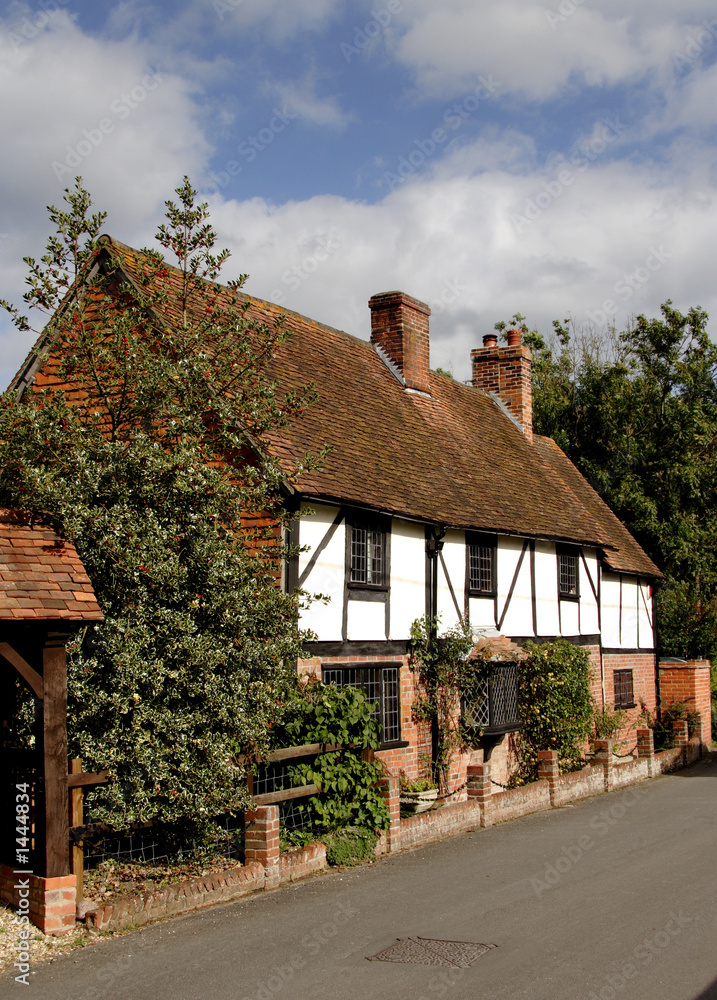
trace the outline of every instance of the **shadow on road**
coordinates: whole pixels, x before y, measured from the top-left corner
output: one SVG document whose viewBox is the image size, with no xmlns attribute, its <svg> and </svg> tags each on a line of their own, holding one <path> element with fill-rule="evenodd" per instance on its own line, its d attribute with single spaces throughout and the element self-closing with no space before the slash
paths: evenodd
<svg viewBox="0 0 717 1000">
<path fill-rule="evenodd" d="M 694 997 L 693 1000 L 717 1000 L 717 979 L 712 984 L 707 987 L 705 991 Z"/>
<path fill-rule="evenodd" d="M 672 776 L 681 778 L 710 777 L 717 777 L 717 751 L 712 751 L 706 756 L 683 770 L 679 770 L 672 772 Z"/>
</svg>

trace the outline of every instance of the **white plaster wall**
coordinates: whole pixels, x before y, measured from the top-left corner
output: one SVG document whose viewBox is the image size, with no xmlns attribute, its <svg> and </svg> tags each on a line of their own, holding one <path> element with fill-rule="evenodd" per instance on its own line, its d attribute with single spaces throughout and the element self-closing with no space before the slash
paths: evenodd
<svg viewBox="0 0 717 1000">
<path fill-rule="evenodd" d="M 391 540 L 390 625 L 390 638 L 397 640 L 408 639 L 412 622 L 425 614 L 425 538 L 423 526 L 398 519 L 393 519 Z"/>
<path fill-rule="evenodd" d="M 638 596 L 637 579 L 632 577 L 622 576 L 622 613 L 621 646 L 625 648 L 636 648 L 638 644 L 638 608 L 637 604 Z"/>
<path fill-rule="evenodd" d="M 450 529 L 445 535 L 442 553 L 445 571 L 439 559 L 438 574 L 437 611 L 440 618 L 440 631 L 442 632 L 458 624 L 459 616 L 451 595 L 448 581 L 450 579 L 461 616 L 464 608 L 466 563 L 466 555 L 465 532 Z"/>
<path fill-rule="evenodd" d="M 469 600 L 469 619 L 473 630 L 488 629 L 495 631 L 496 622 L 495 617 L 495 603 L 493 598 L 479 598 L 471 597 Z"/>
<path fill-rule="evenodd" d="M 331 599 L 328 604 L 316 601 L 301 613 L 301 627 L 313 630 L 319 640 L 326 641 L 342 640 L 342 614 L 345 561 L 345 523 L 341 522 L 330 542 L 320 555 L 315 566 L 301 586 L 309 593 L 330 595 Z M 301 518 L 299 522 L 299 541 L 301 546 L 307 546 L 307 550 L 299 553 L 299 577 L 303 573 L 313 553 L 322 540 L 338 513 L 337 507 L 327 505 L 311 504 L 309 509 L 315 511 Z"/>
<path fill-rule="evenodd" d="M 560 603 L 560 622 L 561 626 L 560 633 L 563 636 L 575 636 L 580 634 L 580 613 L 579 602 L 563 600 Z"/>
<path fill-rule="evenodd" d="M 347 639 L 352 640 L 385 640 L 386 636 L 385 629 L 385 606 L 383 602 L 373 602 L 353 600 L 349 599 L 348 603 L 347 626 Z"/>
<path fill-rule="evenodd" d="M 621 646 L 620 633 L 620 579 L 619 575 L 603 569 L 601 583 L 602 644 L 609 649 Z"/>
<path fill-rule="evenodd" d="M 653 648 L 654 643 L 652 627 L 652 608 L 651 587 L 646 583 L 641 582 L 639 586 L 640 591 L 639 596 L 639 609 L 638 613 L 639 629 L 639 646 L 642 648 Z"/>
<path fill-rule="evenodd" d="M 580 630 L 582 635 L 593 635 L 599 633 L 600 629 L 597 600 L 592 588 L 599 594 L 598 584 L 599 574 L 597 555 L 595 549 L 582 549 L 586 566 L 580 558 L 579 562 L 580 575 L 579 579 L 580 605 Z"/>
<path fill-rule="evenodd" d="M 554 636 L 559 634 L 560 630 L 559 623 L 557 590 L 558 586 L 557 573 L 557 561 L 555 545 L 550 542 L 536 541 L 535 552 L 535 558 L 537 629 L 539 636 Z"/>
<path fill-rule="evenodd" d="M 502 633 L 509 636 L 533 636 L 531 579 L 530 572 L 530 553 L 528 548 L 525 554 L 519 576 L 501 628 Z M 498 617 L 502 616 L 523 545 L 523 540 L 514 538 L 499 537 L 497 554 L 498 574 Z"/>
</svg>

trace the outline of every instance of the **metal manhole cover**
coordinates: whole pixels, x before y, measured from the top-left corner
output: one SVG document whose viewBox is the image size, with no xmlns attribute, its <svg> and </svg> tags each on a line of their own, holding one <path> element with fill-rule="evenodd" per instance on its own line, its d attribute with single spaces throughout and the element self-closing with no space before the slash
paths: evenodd
<svg viewBox="0 0 717 1000">
<path fill-rule="evenodd" d="M 416 937 L 400 938 L 393 945 L 373 956 L 369 956 L 368 960 L 464 968 L 468 967 L 495 945 L 469 942 L 446 941 Z"/>
</svg>

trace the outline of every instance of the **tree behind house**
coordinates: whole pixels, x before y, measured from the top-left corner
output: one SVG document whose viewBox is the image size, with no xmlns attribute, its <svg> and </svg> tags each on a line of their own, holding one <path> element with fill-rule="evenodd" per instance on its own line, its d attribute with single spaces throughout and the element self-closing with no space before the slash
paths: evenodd
<svg viewBox="0 0 717 1000">
<path fill-rule="evenodd" d="M 708 339 L 706 313 L 698 307 L 683 315 L 667 301 L 658 320 L 639 316 L 630 330 L 605 340 L 583 332 L 576 342 L 565 325 L 555 324 L 557 337 L 550 349 L 542 338 L 530 333 L 527 339 L 534 352 L 533 378 L 535 431 L 554 438 L 668 577 L 659 594 L 658 633 L 661 653 L 688 657 L 717 654 L 717 346 Z"/>
</svg>

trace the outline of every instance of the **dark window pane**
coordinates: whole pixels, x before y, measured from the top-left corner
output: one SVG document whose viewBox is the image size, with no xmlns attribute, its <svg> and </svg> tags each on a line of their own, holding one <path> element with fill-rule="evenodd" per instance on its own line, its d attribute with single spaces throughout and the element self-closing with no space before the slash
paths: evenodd
<svg viewBox="0 0 717 1000">
<path fill-rule="evenodd" d="M 384 585 L 385 549 L 385 532 L 364 527 L 352 526 L 351 531 L 351 552 L 350 583 L 367 584 L 378 586 Z"/>
<path fill-rule="evenodd" d="M 558 556 L 559 580 L 559 594 L 565 596 L 578 596 L 578 591 L 577 583 L 578 579 L 578 556 L 573 554 L 559 553 Z"/>
<path fill-rule="evenodd" d="M 631 707 L 634 705 L 633 684 L 633 674 L 632 670 L 620 670 L 614 672 L 614 703 L 616 708 L 625 707 Z"/>
<path fill-rule="evenodd" d="M 333 684 L 338 687 L 353 687 L 362 689 L 373 706 L 372 717 L 378 721 L 381 728 L 380 742 L 387 743 L 400 740 L 400 680 L 398 667 L 368 667 L 328 668 L 323 670 L 323 681 L 327 684 Z"/>
<path fill-rule="evenodd" d="M 494 589 L 493 584 L 493 567 L 495 550 L 492 546 L 481 544 L 470 544 L 469 549 L 469 590 L 476 592 L 492 593 Z"/>
</svg>

